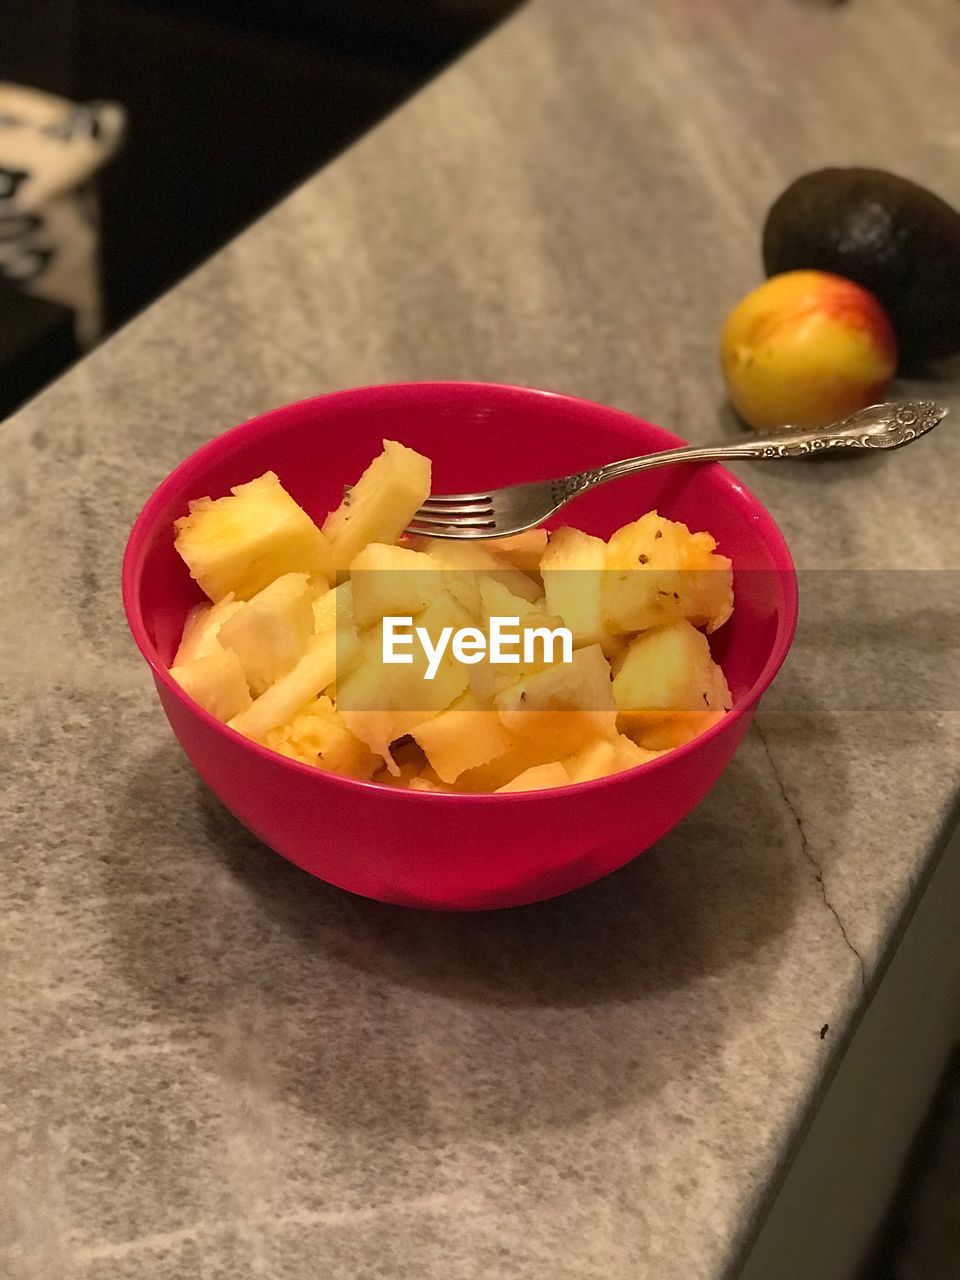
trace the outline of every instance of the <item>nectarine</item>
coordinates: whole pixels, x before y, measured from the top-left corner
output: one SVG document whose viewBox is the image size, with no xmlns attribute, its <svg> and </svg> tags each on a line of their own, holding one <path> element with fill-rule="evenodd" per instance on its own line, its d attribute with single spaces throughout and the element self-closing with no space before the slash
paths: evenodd
<svg viewBox="0 0 960 1280">
<path fill-rule="evenodd" d="M 862 287 L 841 277 L 818 271 L 797 270 L 774 276 L 747 295 L 728 316 L 721 335 L 721 361 L 732 404 L 749 425 L 760 430 L 790 425 L 814 429 L 880 400 L 897 367 L 897 348 L 892 326 L 879 302 Z"/>
</svg>

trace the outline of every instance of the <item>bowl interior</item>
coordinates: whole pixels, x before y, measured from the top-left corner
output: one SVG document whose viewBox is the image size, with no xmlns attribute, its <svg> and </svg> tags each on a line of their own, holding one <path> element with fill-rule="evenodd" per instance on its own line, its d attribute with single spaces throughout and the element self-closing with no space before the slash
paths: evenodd
<svg viewBox="0 0 960 1280">
<path fill-rule="evenodd" d="M 192 455 L 161 484 L 143 510 L 132 535 L 124 571 L 125 600 L 135 637 L 151 664 L 167 666 L 173 657 L 187 609 L 202 597 L 173 546 L 172 521 L 186 512 L 189 499 L 218 496 L 270 469 L 288 490 L 317 521 L 340 501 L 344 484 L 355 479 L 380 449 L 383 438 L 397 439 L 432 458 L 435 492 L 454 492 L 567 474 L 619 458 L 674 446 L 679 440 L 663 430 L 612 409 L 550 393 L 481 384 L 400 384 L 342 392 L 279 409 L 229 431 Z M 671 466 L 616 482 L 572 502 L 555 520 L 603 537 L 650 509 L 713 534 L 734 565 L 736 607 L 732 620 L 711 640 L 714 656 L 722 662 L 736 702 L 769 683 L 790 642 L 795 614 L 795 582 L 789 554 L 770 515 L 730 472 L 715 464 Z"/>
</svg>

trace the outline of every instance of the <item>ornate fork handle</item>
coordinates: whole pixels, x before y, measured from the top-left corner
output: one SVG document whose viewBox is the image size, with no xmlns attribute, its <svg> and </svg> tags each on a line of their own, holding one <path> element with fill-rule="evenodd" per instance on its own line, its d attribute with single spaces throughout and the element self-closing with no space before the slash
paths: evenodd
<svg viewBox="0 0 960 1280">
<path fill-rule="evenodd" d="M 945 407 L 928 401 L 873 405 L 832 426 L 808 431 L 788 427 L 766 439 L 751 439 L 708 446 L 690 446 L 614 462 L 553 481 L 553 495 L 558 505 L 587 489 L 627 475 L 678 461 L 761 459 L 799 457 L 841 449 L 885 450 L 898 448 L 926 433 L 938 424 L 948 411 Z"/>
</svg>

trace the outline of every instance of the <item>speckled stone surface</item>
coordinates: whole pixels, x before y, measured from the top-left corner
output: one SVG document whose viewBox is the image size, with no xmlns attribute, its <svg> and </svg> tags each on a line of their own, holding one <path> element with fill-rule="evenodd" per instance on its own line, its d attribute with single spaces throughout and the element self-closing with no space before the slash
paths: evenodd
<svg viewBox="0 0 960 1280">
<path fill-rule="evenodd" d="M 788 666 L 736 761 L 704 804 L 655 849 L 607 881 L 559 901 L 492 916 L 438 917 L 365 903 L 311 880 L 258 845 L 202 790 L 173 743 L 119 612 L 118 571 L 127 529 L 148 491 L 186 451 L 257 410 L 334 387 L 399 378 L 470 377 L 548 385 L 625 406 L 698 440 L 738 430 L 725 412 L 714 347 L 722 315 L 760 277 L 758 235 L 764 208 L 795 173 L 826 163 L 874 163 L 906 172 L 960 204 L 960 135 L 955 131 L 960 10 L 934 0 L 876 0 L 828 9 L 780 0 L 675 5 L 666 0 L 535 0 L 455 67 L 0 430 L 0 637 L 3 877 L 0 883 L 0 1272 L 10 1280 L 395 1280 L 637 1280 L 717 1280 L 734 1260 L 951 818 L 957 793 L 960 709 L 947 671 L 956 669 L 957 599 L 960 418 L 895 458 L 743 468 L 786 532 L 804 574 L 804 623 Z M 960 409 L 956 379 L 936 389 Z"/>
</svg>

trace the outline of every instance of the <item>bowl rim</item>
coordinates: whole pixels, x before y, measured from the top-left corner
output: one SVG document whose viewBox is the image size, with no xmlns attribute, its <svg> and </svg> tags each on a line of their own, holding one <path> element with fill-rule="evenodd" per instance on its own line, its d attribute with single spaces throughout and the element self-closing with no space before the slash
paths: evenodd
<svg viewBox="0 0 960 1280">
<path fill-rule="evenodd" d="M 579 412 L 622 420 L 625 425 L 643 425 L 661 434 L 666 447 L 681 446 L 688 442 L 664 428 L 628 412 L 600 402 L 544 388 L 468 380 L 427 380 L 369 384 L 318 394 L 267 410 L 226 429 L 191 452 L 158 483 L 143 505 L 132 526 L 123 555 L 120 589 L 127 623 L 136 645 L 155 678 L 190 712 L 219 734 L 264 760 L 314 779 L 314 785 L 340 785 L 385 797 L 395 797 L 398 803 L 418 802 L 543 803 L 561 795 L 624 784 L 642 770 L 652 772 L 691 756 L 752 711 L 781 668 L 794 638 L 798 614 L 798 586 L 794 562 L 782 532 L 767 508 L 737 476 L 717 462 L 700 463 L 721 479 L 740 505 L 753 506 L 752 519 L 765 521 L 762 537 L 774 560 L 783 595 L 773 645 L 759 676 L 721 720 L 684 744 L 632 768 L 596 779 L 538 790 L 511 792 L 436 792 L 418 791 L 332 773 L 282 755 L 238 733 L 197 704 L 170 675 L 147 634 L 139 599 L 140 565 L 148 534 L 154 524 L 154 513 L 190 473 L 198 469 L 209 455 L 221 453 L 228 438 L 252 429 L 258 424 L 306 405 L 331 405 L 394 396 L 472 396 L 478 393 L 517 399 L 559 401 Z"/>
</svg>

